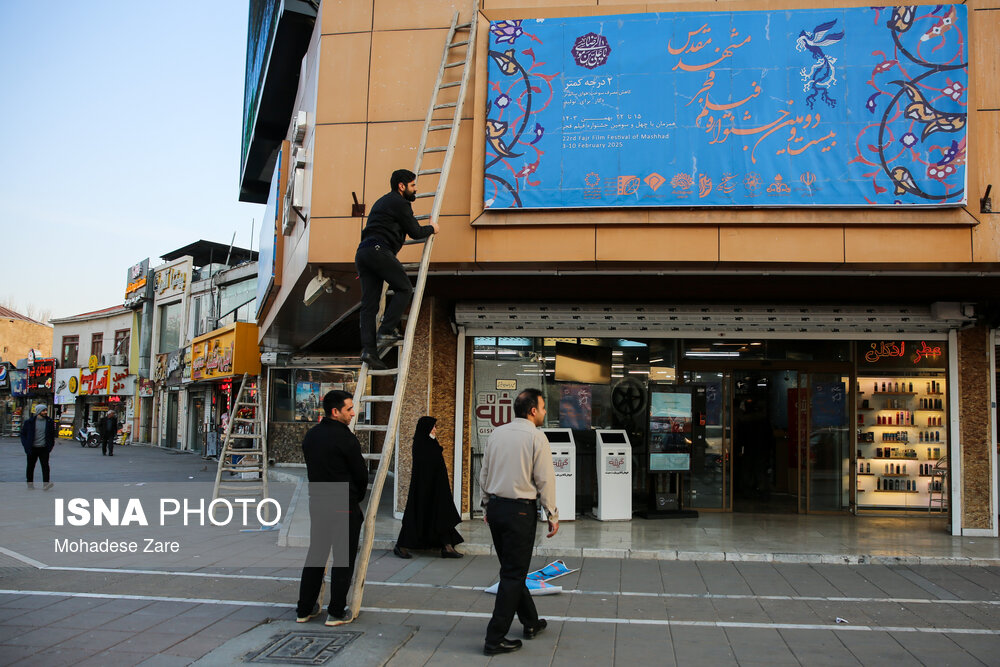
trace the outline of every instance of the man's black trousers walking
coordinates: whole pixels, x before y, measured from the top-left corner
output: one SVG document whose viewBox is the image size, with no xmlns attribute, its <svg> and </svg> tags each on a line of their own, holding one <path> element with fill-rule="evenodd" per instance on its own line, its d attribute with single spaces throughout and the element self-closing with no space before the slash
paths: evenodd
<svg viewBox="0 0 1000 667">
<path fill-rule="evenodd" d="M 485 641 L 486 645 L 494 645 L 501 642 L 510 628 L 515 613 L 523 626 L 532 628 L 538 625 L 538 614 L 525 582 L 529 567 L 536 530 L 536 511 L 534 502 L 529 502 L 491 498 L 487 507 L 487 517 L 494 544 L 500 563 L 500 579 L 493 614 L 488 626 Z"/>
<path fill-rule="evenodd" d="M 381 326 L 377 329 L 379 334 L 389 334 L 398 328 L 403 314 L 410 304 L 413 292 L 413 287 L 401 264 L 393 253 L 383 243 L 358 248 L 355 260 L 361 284 L 362 294 L 360 313 L 360 331 L 362 348 L 372 354 L 376 354 L 376 323 L 383 282 L 387 283 L 394 293 L 388 301 Z"/>
<path fill-rule="evenodd" d="M 26 482 L 33 483 L 34 471 L 37 462 L 41 463 L 42 474 L 44 483 L 48 483 L 50 480 L 49 455 L 50 452 L 43 448 L 32 448 L 27 454 Z"/>
<path fill-rule="evenodd" d="M 313 605 L 318 601 L 322 608 L 323 600 L 318 600 L 326 567 L 311 565 L 320 562 L 325 563 L 331 552 L 334 539 L 342 536 L 336 535 L 329 522 L 317 519 L 329 513 L 329 508 L 315 507 L 312 499 L 310 499 L 311 524 L 310 529 L 310 543 L 306 561 L 307 565 L 303 568 L 296 614 L 302 618 L 312 613 Z M 342 617 L 353 574 L 363 518 L 360 508 L 356 505 L 351 510 L 348 523 L 348 544 L 349 562 L 346 567 L 335 564 L 331 569 L 331 592 L 328 613 L 333 616 Z"/>
<path fill-rule="evenodd" d="M 109 454 L 113 455 L 114 442 L 117 434 L 107 434 L 101 436 L 102 450 L 102 454 Z"/>
</svg>

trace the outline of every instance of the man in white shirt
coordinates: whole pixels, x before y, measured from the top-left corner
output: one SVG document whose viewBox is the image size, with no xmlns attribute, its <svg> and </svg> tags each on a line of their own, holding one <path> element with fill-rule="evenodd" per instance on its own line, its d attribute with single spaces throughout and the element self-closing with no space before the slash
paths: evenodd
<svg viewBox="0 0 1000 667">
<path fill-rule="evenodd" d="M 546 628 L 547 622 L 539 617 L 525 582 L 529 567 L 535 535 L 536 512 L 535 503 L 538 498 L 548 517 L 549 539 L 558 532 L 558 510 L 555 504 L 555 478 L 550 447 L 547 438 L 538 427 L 543 425 L 546 412 L 543 398 L 539 389 L 526 389 L 519 393 L 514 403 L 515 420 L 494 430 L 490 436 L 485 451 L 479 480 L 484 495 L 485 515 L 500 563 L 500 580 L 493 614 L 487 629 L 484 652 L 487 656 L 517 651 L 522 645 L 521 640 L 505 638 L 515 614 L 524 627 L 523 636 L 531 640 Z"/>
</svg>

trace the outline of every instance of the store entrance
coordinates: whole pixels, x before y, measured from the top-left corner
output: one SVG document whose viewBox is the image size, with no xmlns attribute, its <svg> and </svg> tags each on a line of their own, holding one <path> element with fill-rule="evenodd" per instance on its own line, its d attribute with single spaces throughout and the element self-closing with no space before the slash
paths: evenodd
<svg viewBox="0 0 1000 667">
<path fill-rule="evenodd" d="M 761 513 L 795 513 L 799 511 L 799 476 L 798 444 L 800 440 L 797 428 L 798 373 L 790 370 L 762 371 L 734 373 L 734 398 L 731 416 L 733 447 L 733 511 Z"/>
</svg>

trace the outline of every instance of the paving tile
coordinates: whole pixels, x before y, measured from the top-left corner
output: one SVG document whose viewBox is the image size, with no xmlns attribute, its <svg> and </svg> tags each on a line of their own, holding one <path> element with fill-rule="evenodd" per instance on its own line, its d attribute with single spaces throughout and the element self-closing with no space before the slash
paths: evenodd
<svg viewBox="0 0 1000 667">
<path fill-rule="evenodd" d="M 843 641 L 849 641 L 851 633 L 839 633 L 823 630 L 789 629 L 780 629 L 779 633 L 797 660 L 803 665 L 807 665 L 811 667 L 842 667 L 859 664 L 857 660 L 845 646 Z"/>
<path fill-rule="evenodd" d="M 134 633 L 121 631 L 101 629 L 90 629 L 82 632 L 60 644 L 60 647 L 85 646 L 89 649 L 96 651 L 100 651 L 130 639 Z"/>
<path fill-rule="evenodd" d="M 670 628 L 666 626 L 630 625 L 617 625 L 615 637 L 613 664 L 620 667 L 635 667 L 639 665 L 656 665 L 660 667 L 671 667 L 678 664 L 674 658 Z"/>
<path fill-rule="evenodd" d="M 114 626 L 115 622 L 127 616 L 127 613 L 107 612 L 95 611 L 81 611 L 65 618 L 60 621 L 60 627 L 77 628 L 81 630 Z"/>
<path fill-rule="evenodd" d="M 863 573 L 865 568 L 878 566 L 861 566 L 813 565 L 814 570 L 829 581 L 837 591 L 836 595 L 850 597 L 881 597 L 885 594 L 876 586 L 864 578 Z"/>
<path fill-rule="evenodd" d="M 552 662 L 552 666 L 565 666 L 578 667 L 582 664 L 593 664 L 606 665 L 612 662 L 614 653 L 616 626 L 612 624 L 588 623 L 568 623 L 562 623 L 557 642 L 559 647 Z M 553 641 L 546 637 L 533 640 L 534 642 Z"/>
<path fill-rule="evenodd" d="M 799 600 L 760 600 L 759 604 L 772 623 L 791 624 L 814 624 L 827 623 L 826 619 L 821 619 L 806 602 Z"/>
<path fill-rule="evenodd" d="M 36 595 L 25 595 L 8 601 L 3 604 L 4 608 L 13 609 L 39 609 L 63 602 L 69 599 L 65 597 L 46 595 Z"/>
<path fill-rule="evenodd" d="M 667 612 L 666 600 L 662 597 L 644 596 L 622 596 L 618 599 L 617 618 L 640 619 L 665 619 Z"/>
<path fill-rule="evenodd" d="M 779 573 L 775 565 L 768 563 L 739 562 L 734 565 L 735 569 L 739 572 L 751 592 L 756 595 L 795 595 L 795 589 Z"/>
<path fill-rule="evenodd" d="M 82 630 L 68 627 L 45 627 L 30 630 L 22 629 L 17 633 L 7 637 L 3 641 L 3 645 L 29 646 L 34 647 L 49 647 L 81 634 Z"/>
<path fill-rule="evenodd" d="M 925 665 L 946 665 L 959 667 L 964 666 L 981 665 L 980 661 L 947 637 L 939 633 L 919 633 L 907 632 L 905 633 L 890 633 L 897 642 L 902 646 L 913 656 L 913 660 Z"/>
<path fill-rule="evenodd" d="M 159 654 L 152 657 L 138 664 L 142 667 L 186 667 L 191 664 L 191 660 L 185 657 Z"/>
<path fill-rule="evenodd" d="M 132 667 L 139 664 L 152 657 L 152 654 L 144 653 L 116 652 L 113 648 L 101 652 L 94 656 L 76 663 L 81 667 Z"/>
<path fill-rule="evenodd" d="M 908 610 L 922 620 L 921 627 L 949 628 L 983 628 L 992 626 L 991 621 L 995 620 L 984 614 L 982 609 L 967 605 L 922 603 L 908 603 L 903 605 Z"/>
<path fill-rule="evenodd" d="M 165 633 L 157 631 L 155 628 L 136 633 L 132 633 L 130 637 L 116 646 L 116 650 L 129 652 L 159 652 L 187 638 L 190 634 Z"/>
<path fill-rule="evenodd" d="M 441 629 L 419 626 L 414 634 L 393 656 L 386 665 L 390 667 L 410 667 L 428 664 L 443 641 L 449 629 Z M 404 620 L 403 625 L 417 626 L 419 619 L 415 616 L 409 616 Z"/>
<path fill-rule="evenodd" d="M 740 665 L 752 664 L 787 665 L 800 665 L 798 661 L 777 630 L 769 628 L 730 628 L 725 628 L 725 633 L 732 651 Z"/>
<path fill-rule="evenodd" d="M 889 597 L 909 599 L 928 599 L 932 597 L 927 591 L 900 574 L 895 570 L 903 568 L 896 568 L 879 565 L 870 565 L 858 570 L 859 574 Z"/>
<path fill-rule="evenodd" d="M 973 656 L 985 665 L 997 665 L 997 657 L 1000 653 L 1000 634 L 988 635 L 949 634 L 945 636 L 962 648 L 967 653 Z"/>
<path fill-rule="evenodd" d="M 41 667 L 57 667 L 81 664 L 93 656 L 94 651 L 84 648 L 65 647 L 67 648 L 51 648 L 40 651 L 33 655 L 17 662 L 18 667 L 36 666 Z M 6 652 L 0 646 L 0 657 L 4 656 Z"/>
<path fill-rule="evenodd" d="M 752 599 L 715 599 L 710 600 L 716 611 L 717 619 L 720 621 L 768 623 L 772 620 L 764 610 L 759 601 Z"/>
<path fill-rule="evenodd" d="M 836 596 L 841 594 L 828 580 L 817 572 L 812 565 L 804 564 L 783 564 L 776 567 L 777 571 L 791 586 L 798 596 Z"/>
<path fill-rule="evenodd" d="M 658 562 L 652 561 L 630 561 L 622 567 L 620 579 L 620 590 L 654 593 L 664 592 Z M 559 583 L 557 579 L 554 583 Z"/>
<path fill-rule="evenodd" d="M 864 665 L 907 664 L 912 664 L 914 657 L 887 632 L 878 632 L 853 631 L 837 633 L 841 640 L 857 661 Z"/>
<path fill-rule="evenodd" d="M 725 631 L 720 628 L 671 626 L 671 640 L 676 664 L 686 667 L 708 667 L 738 664 Z"/>
<path fill-rule="evenodd" d="M 691 598 L 667 599 L 667 615 L 669 620 L 674 621 L 716 621 L 717 611 L 711 600 L 707 599 Z"/>
<path fill-rule="evenodd" d="M 911 566 L 911 570 L 923 577 L 948 591 L 960 599 L 966 600 L 975 599 L 985 600 L 996 599 L 996 593 L 983 587 L 962 574 L 966 567 L 949 567 L 941 566 L 922 565 L 918 566 Z"/>
<path fill-rule="evenodd" d="M 183 640 L 161 651 L 167 655 L 175 655 L 195 659 L 201 657 L 225 643 L 226 639 L 224 638 L 205 635 L 204 633 L 199 633 Z"/>
<path fill-rule="evenodd" d="M 663 590 L 668 593 L 695 594 L 707 593 L 708 589 L 701 577 L 701 574 L 696 563 L 681 561 L 660 561 L 659 565 Z"/>
<path fill-rule="evenodd" d="M 751 594 L 752 592 L 734 562 L 717 563 L 713 562 L 699 562 L 697 566 L 701 576 L 707 587 L 709 592 L 715 594 Z"/>
</svg>

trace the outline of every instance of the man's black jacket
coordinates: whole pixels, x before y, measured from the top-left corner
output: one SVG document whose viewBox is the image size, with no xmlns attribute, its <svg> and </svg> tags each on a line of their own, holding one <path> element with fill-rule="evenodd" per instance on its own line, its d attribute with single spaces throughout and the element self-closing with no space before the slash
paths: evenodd
<svg viewBox="0 0 1000 667">
<path fill-rule="evenodd" d="M 377 200 L 371 208 L 367 223 L 362 233 L 362 240 L 372 237 L 386 243 L 394 254 L 399 252 L 407 235 L 414 239 L 421 239 L 430 236 L 433 232 L 433 227 L 429 225 L 421 226 L 414 216 L 410 202 L 397 192 L 390 192 Z"/>
<path fill-rule="evenodd" d="M 317 488 L 312 485 L 318 482 L 347 482 L 350 486 L 350 500 L 352 505 L 359 504 L 366 495 L 368 480 L 367 465 L 361 453 L 360 444 L 356 437 L 345 424 L 329 418 L 324 417 L 321 422 L 309 430 L 303 440 L 302 446 L 310 488 L 311 496 Z"/>
</svg>

